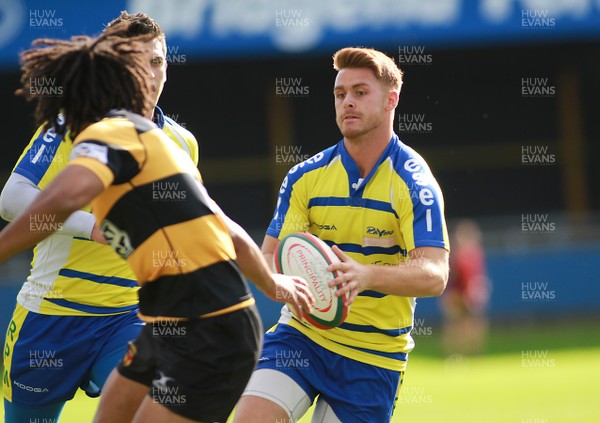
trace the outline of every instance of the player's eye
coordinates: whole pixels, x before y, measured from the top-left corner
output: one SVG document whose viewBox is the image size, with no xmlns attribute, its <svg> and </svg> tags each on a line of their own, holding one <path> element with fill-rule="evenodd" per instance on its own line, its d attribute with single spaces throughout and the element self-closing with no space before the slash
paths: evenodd
<svg viewBox="0 0 600 423">
<path fill-rule="evenodd" d="M 151 64 L 154 66 L 161 66 L 163 63 L 163 58 L 158 56 L 156 57 L 155 57 L 151 60 Z"/>
<path fill-rule="evenodd" d="M 345 97 L 345 93 L 339 92 L 340 93 L 335 93 L 334 95 L 336 99 L 343 99 Z"/>
<path fill-rule="evenodd" d="M 357 96 L 363 96 L 367 94 L 367 92 L 362 90 L 360 90 L 356 92 Z"/>
</svg>

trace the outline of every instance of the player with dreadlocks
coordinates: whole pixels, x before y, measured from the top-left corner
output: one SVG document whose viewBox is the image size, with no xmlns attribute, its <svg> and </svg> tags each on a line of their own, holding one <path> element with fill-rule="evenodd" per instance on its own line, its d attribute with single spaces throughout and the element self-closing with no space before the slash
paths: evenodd
<svg viewBox="0 0 600 423">
<path fill-rule="evenodd" d="M 226 217 L 206 192 L 194 163 L 155 124 L 141 116 L 151 108 L 151 71 L 146 36 L 127 39 L 116 36 L 117 29 L 105 31 L 99 38 L 76 37 L 68 41 L 42 40 L 22 55 L 23 88 L 17 93 L 38 101 L 35 114 L 38 121 L 59 125 L 57 114 L 62 113 L 66 126 L 75 137 L 68 165 L 37 197 L 29 207 L 0 233 L 0 262 L 49 236 L 48 229 L 38 230 L 29 224 L 34 219 L 61 224 L 75 211 L 90 203 L 102 234 L 117 254 L 129 263 L 139 283 L 139 317 L 147 323 L 107 382 L 96 418 L 96 422 L 176 422 L 199 421 L 225 422 L 245 386 L 256 363 L 262 329 L 251 293 L 243 278 L 242 272 L 271 298 L 291 303 L 298 313 L 309 310 L 313 301 L 305 280 L 272 273 L 257 246 L 243 229 Z M 29 89 L 41 81 L 50 81 L 63 89 L 59 97 L 37 96 Z"/>
<path fill-rule="evenodd" d="M 65 402 L 72 399 L 79 387 L 89 396 L 98 396 L 109 374 L 127 349 L 127 342 L 137 337 L 143 323 L 137 316 L 139 286 L 129 265 L 114 253 L 111 247 L 100 243 L 105 241 L 88 206 L 71 215 L 55 234 L 38 243 L 34 249 L 30 272 L 17 297 L 17 304 L 8 327 L 3 357 L 4 421 L 8 423 L 39 421 L 57 421 Z M 50 116 L 42 123 L 21 155 L 0 196 L 0 215 L 9 222 L 23 212 L 67 164 L 73 145 L 73 134 L 64 126 L 64 116 Z M 157 22 L 145 14 L 123 12 L 106 26 L 115 35 L 126 37 L 147 35 L 152 39 L 141 42 L 152 51 L 146 60 L 151 70 L 150 89 L 151 108 L 146 110 L 144 116 L 154 121 L 177 147 L 188 153 L 197 165 L 198 159 L 198 145 L 194 136 L 163 113 L 157 105 L 167 78 L 166 47 L 165 35 Z M 36 97 L 46 96 L 45 101 L 59 101 L 58 95 L 63 96 L 63 87 L 58 84 L 56 74 L 47 79 L 35 77 L 35 71 L 44 72 L 36 58 L 41 53 L 34 50 L 28 63 L 32 68 L 27 93 Z M 133 88 L 119 79 L 116 86 L 89 84 L 90 95 L 107 100 L 110 92 Z M 70 101 L 76 113 L 83 113 L 85 99 L 80 91 L 74 94 Z M 139 92 L 126 93 L 139 103 L 144 97 Z M 33 221 L 40 229 L 58 225 Z M 111 72 L 111 68 L 99 64 L 95 71 Z M 73 78 L 82 78 L 77 72 Z"/>
</svg>

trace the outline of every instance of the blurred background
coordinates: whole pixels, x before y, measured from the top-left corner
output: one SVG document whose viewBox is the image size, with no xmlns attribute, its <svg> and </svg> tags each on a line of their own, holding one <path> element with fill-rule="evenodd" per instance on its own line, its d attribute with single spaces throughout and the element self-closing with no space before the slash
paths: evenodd
<svg viewBox="0 0 600 423">
<path fill-rule="evenodd" d="M 481 331 L 479 348 L 463 350 L 459 342 L 444 346 L 453 314 L 439 298 L 418 300 L 415 325 L 416 357 L 429 357 L 437 363 L 460 362 L 464 372 L 465 357 L 509 354 L 509 363 L 524 374 L 532 367 L 557 375 L 563 349 L 600 351 L 600 173 L 600 122 L 597 103 L 600 96 L 600 2 L 596 0 L 334 0 L 325 1 L 307 0 L 116 0 L 108 2 L 53 0 L 0 0 L 0 93 L 3 104 L 3 153 L 0 157 L 0 184 L 4 182 L 35 129 L 32 105 L 13 95 L 19 81 L 18 54 L 39 37 L 62 38 L 77 34 L 95 35 L 122 10 L 146 12 L 160 23 L 167 36 L 168 81 L 159 104 L 166 114 L 194 133 L 200 144 L 200 169 L 211 196 L 260 243 L 271 218 L 280 182 L 291 167 L 342 139 L 334 120 L 332 53 L 344 46 L 375 47 L 393 57 L 405 74 L 395 125 L 398 136 L 426 158 L 444 193 L 450 232 L 466 217 L 478 227 L 484 281 L 477 310 L 470 310 L 468 298 L 461 307 L 479 320 L 479 326 L 461 332 Z M 28 274 L 29 253 L 0 266 L 0 326 L 5 327 L 14 306 L 16 293 Z M 532 405 L 498 421 L 592 421 L 598 417 L 598 407 L 588 403 L 567 405 L 568 413 Z M 411 393 L 417 400 L 404 402 L 405 409 L 436 415 L 436 405 L 444 404 L 444 395 L 422 381 Z M 276 321 L 279 307 L 258 294 L 260 310 L 267 326 Z M 416 414 L 411 421 L 435 421 Z M 592 367 L 597 377 L 599 369 L 597 360 Z"/>
</svg>

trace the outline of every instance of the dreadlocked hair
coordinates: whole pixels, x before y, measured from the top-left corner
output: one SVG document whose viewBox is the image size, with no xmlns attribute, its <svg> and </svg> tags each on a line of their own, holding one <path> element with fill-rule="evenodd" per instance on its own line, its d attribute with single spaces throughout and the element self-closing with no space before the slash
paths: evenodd
<svg viewBox="0 0 600 423">
<path fill-rule="evenodd" d="M 37 100 L 34 116 L 38 125 L 46 122 L 46 126 L 52 126 L 61 135 L 69 129 L 74 137 L 87 125 L 101 120 L 111 109 L 125 109 L 141 115 L 147 115 L 153 108 L 150 98 L 151 86 L 151 76 L 148 67 L 148 52 L 143 43 L 153 39 L 153 35 L 149 34 L 131 38 L 124 38 L 116 35 L 127 25 L 119 25 L 104 31 L 99 37 L 75 36 L 69 40 L 47 39 L 38 39 L 33 42 L 33 48 L 21 53 L 21 68 L 23 72 L 20 82 L 22 86 L 16 93 L 25 97 L 28 101 Z M 65 125 L 58 125 L 59 113 L 63 116 Z"/>
<path fill-rule="evenodd" d="M 153 34 L 155 38 L 165 39 L 165 35 L 160 26 L 156 21 L 144 13 L 139 13 L 131 14 L 126 11 L 122 11 L 118 17 L 114 19 L 106 25 L 106 29 L 114 28 L 117 25 L 121 25 L 125 22 L 130 24 L 122 28 L 121 32 L 117 35 L 124 37 L 131 37 L 146 34 Z"/>
</svg>

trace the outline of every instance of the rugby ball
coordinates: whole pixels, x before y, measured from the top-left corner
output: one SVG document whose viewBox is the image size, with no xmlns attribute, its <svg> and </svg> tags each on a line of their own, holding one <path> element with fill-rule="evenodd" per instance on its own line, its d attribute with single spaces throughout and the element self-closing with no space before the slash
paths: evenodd
<svg viewBox="0 0 600 423">
<path fill-rule="evenodd" d="M 336 278 L 340 272 L 327 272 L 327 266 L 340 261 L 331 248 L 323 241 L 314 235 L 303 232 L 297 232 L 288 235 L 281 240 L 274 254 L 275 267 L 277 272 L 285 275 L 302 277 L 307 281 L 315 300 L 313 313 L 306 316 L 306 320 L 311 324 L 322 329 L 330 329 L 338 326 L 346 319 L 349 308 L 344 305 L 348 295 L 337 297 L 333 294 L 338 287 L 330 288 L 327 283 Z"/>
</svg>

